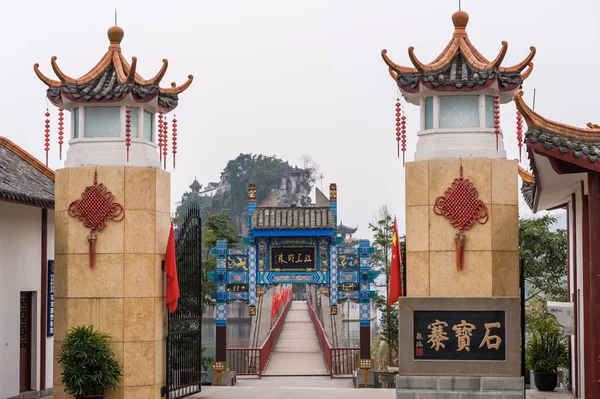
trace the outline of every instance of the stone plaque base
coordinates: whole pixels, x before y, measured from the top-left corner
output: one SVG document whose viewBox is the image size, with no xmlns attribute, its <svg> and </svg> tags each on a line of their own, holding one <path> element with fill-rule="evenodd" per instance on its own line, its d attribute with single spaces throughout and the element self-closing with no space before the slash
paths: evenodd
<svg viewBox="0 0 600 399">
<path fill-rule="evenodd" d="M 433 297 L 401 297 L 399 303 L 399 376 L 429 376 L 502 377 L 521 377 L 520 312 L 520 297 L 463 298 Z"/>
<path fill-rule="evenodd" d="M 487 398 L 508 399 L 525 399 L 523 377 L 467 377 L 459 376 L 455 377 L 451 376 L 396 376 L 396 399 L 415 399 L 419 398 L 438 399 L 483 399 Z"/>
</svg>

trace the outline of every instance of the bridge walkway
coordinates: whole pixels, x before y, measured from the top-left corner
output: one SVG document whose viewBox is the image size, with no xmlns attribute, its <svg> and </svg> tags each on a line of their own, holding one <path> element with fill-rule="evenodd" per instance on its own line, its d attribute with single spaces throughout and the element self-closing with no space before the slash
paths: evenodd
<svg viewBox="0 0 600 399">
<path fill-rule="evenodd" d="M 314 325 L 310 317 L 306 301 L 293 301 L 285 319 L 283 327 L 280 333 L 263 376 L 329 376 L 324 357 Z"/>
</svg>

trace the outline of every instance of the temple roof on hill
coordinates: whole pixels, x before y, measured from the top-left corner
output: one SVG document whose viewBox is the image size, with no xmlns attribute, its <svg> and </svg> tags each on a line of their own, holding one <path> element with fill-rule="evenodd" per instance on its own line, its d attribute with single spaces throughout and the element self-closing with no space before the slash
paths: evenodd
<svg viewBox="0 0 600 399">
<path fill-rule="evenodd" d="M 340 223 L 337 228 L 338 235 L 339 234 L 343 235 L 350 234 L 354 234 L 357 230 L 358 227 L 351 227 L 347 226 L 340 222 Z"/>
<path fill-rule="evenodd" d="M 278 230 L 301 229 L 335 229 L 334 223 L 335 219 L 333 214 L 329 207 L 257 207 L 256 211 L 252 215 L 252 229 L 257 230 L 274 229 Z"/>
<path fill-rule="evenodd" d="M 47 167 L 27 152 L 6 138 L 0 136 L 0 199 L 50 209 L 54 209 L 54 182 L 55 176 L 53 170 Z"/>
<path fill-rule="evenodd" d="M 490 61 L 481 54 L 469 40 L 466 30 L 469 18 L 468 14 L 463 11 L 457 11 L 451 16 L 455 29 L 452 39 L 438 57 L 429 63 L 423 63 L 416 57 L 413 46 L 408 48 L 408 55 L 414 67 L 407 67 L 399 65 L 390 60 L 385 49 L 381 52 L 384 61 L 389 68 L 390 75 L 394 78 L 402 91 L 410 93 L 420 92 L 420 84 L 432 90 L 447 91 L 462 91 L 479 90 L 487 87 L 497 81 L 499 90 L 504 91 L 511 91 L 519 88 L 524 80 L 531 74 L 533 67 L 532 61 L 536 52 L 535 47 L 530 47 L 530 53 L 521 63 L 508 67 L 502 67 L 501 64 L 506 54 L 509 44 L 503 40 L 501 49 L 496 58 Z"/>
<path fill-rule="evenodd" d="M 518 91 L 514 97 L 516 106 L 523 116 L 529 128 L 525 134 L 525 141 L 528 147 L 552 157 L 561 159 L 587 169 L 600 171 L 600 162 L 597 162 L 600 156 L 600 126 L 589 122 L 586 128 L 575 127 L 547 119 L 533 111 L 523 100 L 523 91 Z"/>
<path fill-rule="evenodd" d="M 123 57 L 120 44 L 125 32 L 119 27 L 114 26 L 108 30 L 108 36 L 110 43 L 108 50 L 97 64 L 88 73 L 76 79 L 69 77 L 58 67 L 56 55 L 51 58 L 51 65 L 59 80 L 54 80 L 44 75 L 39 69 L 39 63 L 34 65 L 35 74 L 48 86 L 48 98 L 57 106 L 61 106 L 63 102 L 63 97 L 71 101 L 81 103 L 114 102 L 123 100 L 130 93 L 135 101 L 141 103 L 148 102 L 158 96 L 158 107 L 165 112 L 174 109 L 178 103 L 178 95 L 189 87 L 194 79 L 190 74 L 187 81 L 178 87 L 173 81 L 170 88 L 160 88 L 159 85 L 168 68 L 168 60 L 163 59 L 163 65 L 153 78 L 146 80 L 136 73 L 137 58 L 133 56 L 131 64 Z"/>
</svg>

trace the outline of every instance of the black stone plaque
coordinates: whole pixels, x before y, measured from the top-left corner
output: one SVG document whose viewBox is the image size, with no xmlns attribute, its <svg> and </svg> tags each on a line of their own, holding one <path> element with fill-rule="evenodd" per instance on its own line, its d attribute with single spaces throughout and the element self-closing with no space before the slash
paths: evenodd
<svg viewBox="0 0 600 399">
<path fill-rule="evenodd" d="M 414 360 L 492 360 L 502 361 L 506 359 L 506 325 L 505 311 L 413 311 L 414 349 Z"/>
<path fill-rule="evenodd" d="M 271 246 L 271 271 L 316 271 L 316 246 Z"/>
</svg>

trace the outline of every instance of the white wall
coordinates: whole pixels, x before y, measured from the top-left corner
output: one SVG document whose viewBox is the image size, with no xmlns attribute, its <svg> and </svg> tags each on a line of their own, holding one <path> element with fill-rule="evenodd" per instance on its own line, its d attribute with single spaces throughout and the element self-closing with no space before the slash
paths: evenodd
<svg viewBox="0 0 600 399">
<path fill-rule="evenodd" d="M 29 291 L 34 293 L 32 333 L 32 352 L 34 356 L 32 367 L 32 388 L 39 390 L 40 346 L 38 337 L 45 336 L 45 332 L 40 331 L 39 314 L 40 316 L 41 282 L 40 268 L 41 262 L 41 218 L 42 210 L 39 208 L 0 201 L 0 398 L 10 397 L 19 394 L 19 381 L 20 295 L 20 291 Z M 52 339 L 48 339 L 51 344 L 47 346 L 46 373 L 46 385 L 51 387 L 52 377 Z M 49 210 L 48 258 L 53 260 L 54 254 L 53 224 L 54 213 Z"/>
<path fill-rule="evenodd" d="M 40 390 L 52 388 L 53 376 L 53 357 L 54 353 L 53 342 L 53 337 L 46 337 L 46 376 L 45 387 L 39 387 Z M 54 238 L 55 230 L 54 225 L 55 219 L 53 210 L 48 210 L 48 217 L 47 215 L 48 223 L 47 246 L 47 260 L 54 260 Z M 45 337 L 45 331 L 43 336 Z"/>
</svg>

